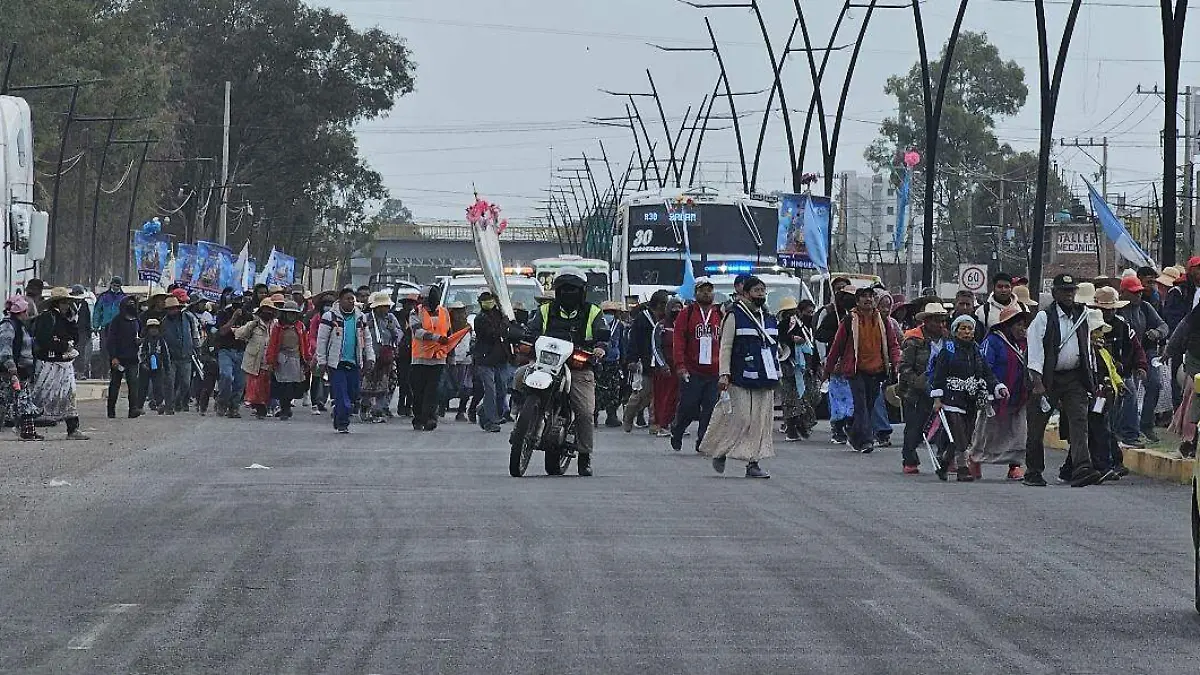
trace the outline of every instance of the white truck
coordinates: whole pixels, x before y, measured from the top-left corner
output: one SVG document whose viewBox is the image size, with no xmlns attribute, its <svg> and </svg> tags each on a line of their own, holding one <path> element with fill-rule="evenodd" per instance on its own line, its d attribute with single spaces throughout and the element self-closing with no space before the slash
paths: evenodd
<svg viewBox="0 0 1200 675">
<path fill-rule="evenodd" d="M 3 250 L 0 254 L 0 292 L 5 298 L 23 290 L 25 282 L 36 275 L 36 264 L 44 258 L 47 244 L 49 215 L 37 209 L 34 199 L 33 135 L 31 112 L 28 104 L 24 99 L 10 96 L 0 96 L 0 221 L 2 225 Z"/>
</svg>

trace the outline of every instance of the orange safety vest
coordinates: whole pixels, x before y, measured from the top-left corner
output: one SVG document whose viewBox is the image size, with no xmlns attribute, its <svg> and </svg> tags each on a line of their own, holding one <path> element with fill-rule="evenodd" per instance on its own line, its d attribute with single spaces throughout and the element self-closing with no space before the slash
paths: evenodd
<svg viewBox="0 0 1200 675">
<path fill-rule="evenodd" d="M 438 306 L 436 318 L 429 313 L 428 308 L 423 305 L 418 308 L 422 328 L 426 331 L 439 336 L 449 336 L 451 323 L 449 312 L 442 306 Z M 412 342 L 412 358 L 417 359 L 439 359 L 445 357 L 444 347 L 435 340 L 420 340 L 414 334 Z"/>
</svg>

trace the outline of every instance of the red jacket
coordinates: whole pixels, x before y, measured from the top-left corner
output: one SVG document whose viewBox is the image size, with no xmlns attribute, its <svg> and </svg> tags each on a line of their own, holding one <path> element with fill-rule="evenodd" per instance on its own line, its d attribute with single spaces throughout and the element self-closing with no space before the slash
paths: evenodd
<svg viewBox="0 0 1200 675">
<path fill-rule="evenodd" d="M 715 377 L 719 376 L 720 338 L 720 330 L 722 315 L 720 307 L 714 303 L 711 307 L 706 326 L 703 313 L 697 304 L 692 303 L 678 314 L 674 326 L 675 331 L 672 342 L 672 361 L 677 369 L 682 366 L 691 374 Z M 711 363 L 703 365 L 699 363 L 700 349 L 700 335 L 711 335 Z"/>
<path fill-rule="evenodd" d="M 302 361 L 306 365 L 312 363 L 314 351 L 309 342 L 306 330 L 302 321 L 298 321 L 287 329 L 276 321 L 272 326 L 268 341 L 265 363 L 272 367 L 276 367 L 280 348 L 281 335 L 284 330 L 294 330 L 298 338 L 299 349 Z"/>
<path fill-rule="evenodd" d="M 847 318 L 840 324 L 827 356 L 825 371 L 828 376 L 837 375 L 849 378 L 856 374 L 859 348 L 858 312 L 854 309 Z M 883 337 L 884 354 L 883 359 L 887 376 L 897 372 L 900 359 L 899 335 L 892 329 L 891 322 L 886 320 L 876 311 L 873 316 L 878 320 Z"/>
</svg>

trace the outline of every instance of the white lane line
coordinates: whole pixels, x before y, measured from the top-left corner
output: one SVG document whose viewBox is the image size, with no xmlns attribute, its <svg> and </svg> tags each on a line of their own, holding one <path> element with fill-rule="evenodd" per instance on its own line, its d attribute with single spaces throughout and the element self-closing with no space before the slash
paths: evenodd
<svg viewBox="0 0 1200 675">
<path fill-rule="evenodd" d="M 71 650 L 89 650 L 100 636 L 118 616 L 127 613 L 140 605 L 134 604 L 113 604 L 104 609 L 103 616 L 84 633 L 70 641 L 67 648 Z"/>
</svg>

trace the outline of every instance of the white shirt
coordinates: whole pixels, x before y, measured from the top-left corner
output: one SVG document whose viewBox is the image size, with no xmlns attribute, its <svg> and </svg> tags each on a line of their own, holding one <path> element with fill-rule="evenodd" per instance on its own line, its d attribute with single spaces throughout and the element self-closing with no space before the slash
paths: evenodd
<svg viewBox="0 0 1200 675">
<path fill-rule="evenodd" d="M 1080 364 L 1079 342 L 1075 333 L 1080 321 L 1071 319 L 1056 302 L 1054 306 L 1058 320 L 1062 344 L 1058 352 L 1057 361 L 1053 367 L 1054 371 L 1066 371 L 1076 369 Z M 1031 323 L 1028 332 L 1028 369 L 1041 374 L 1045 372 L 1045 363 L 1047 356 L 1044 352 L 1043 343 L 1047 328 L 1047 312 L 1038 312 Z M 1081 314 L 1082 321 L 1086 322 L 1086 311 Z"/>
</svg>

